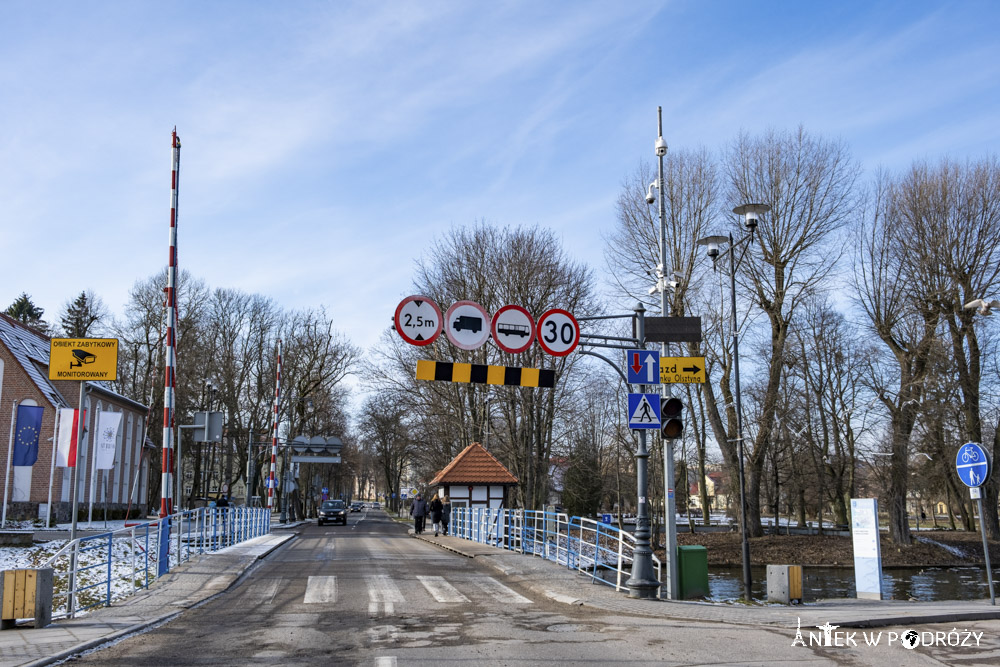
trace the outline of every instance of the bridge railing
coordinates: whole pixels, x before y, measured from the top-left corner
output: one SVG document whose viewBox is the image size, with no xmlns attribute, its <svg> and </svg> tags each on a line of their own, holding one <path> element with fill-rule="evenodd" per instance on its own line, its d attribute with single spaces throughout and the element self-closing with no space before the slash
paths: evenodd
<svg viewBox="0 0 1000 667">
<path fill-rule="evenodd" d="M 213 552 L 270 533 L 270 511 L 260 508 L 234 507 L 208 507 L 180 512 L 165 518 L 141 523 L 114 531 L 81 537 L 69 542 L 39 567 L 54 569 L 53 617 L 73 616 L 82 611 L 101 606 L 107 606 L 148 586 L 172 567 L 200 554 Z"/>
<path fill-rule="evenodd" d="M 635 540 L 634 535 L 611 525 L 580 517 L 570 517 L 563 513 L 523 510 L 460 507 L 452 509 L 449 533 L 457 537 L 550 560 L 590 576 L 592 580 L 612 586 L 619 591 L 626 588 L 625 583 L 630 576 Z M 653 559 L 659 581 L 661 574 L 661 562 L 654 554 Z"/>
</svg>

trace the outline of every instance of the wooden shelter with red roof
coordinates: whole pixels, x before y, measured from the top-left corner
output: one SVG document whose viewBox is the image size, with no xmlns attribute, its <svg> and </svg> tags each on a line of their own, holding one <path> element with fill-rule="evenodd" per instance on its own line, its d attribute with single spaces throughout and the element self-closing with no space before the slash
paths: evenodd
<svg viewBox="0 0 1000 667">
<path fill-rule="evenodd" d="M 474 442 L 457 455 L 450 463 L 435 476 L 429 485 L 440 495 L 446 495 L 450 498 L 452 507 L 493 508 L 508 507 L 508 490 L 518 484 L 518 479 L 498 460 L 479 443 Z"/>
</svg>

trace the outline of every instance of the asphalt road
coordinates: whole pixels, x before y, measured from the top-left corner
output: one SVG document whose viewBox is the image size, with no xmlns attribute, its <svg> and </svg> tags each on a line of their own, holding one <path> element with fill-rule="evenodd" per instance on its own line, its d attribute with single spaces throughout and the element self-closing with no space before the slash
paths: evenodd
<svg viewBox="0 0 1000 667">
<path fill-rule="evenodd" d="M 942 664 L 937 660 L 996 659 L 997 623 L 986 627 L 993 651 L 909 651 L 900 646 L 858 647 L 792 646 L 794 634 L 785 629 L 639 617 L 560 603 L 506 581 L 503 575 L 472 560 L 407 536 L 405 526 L 393 522 L 382 510 L 351 514 L 348 526 L 299 526 L 300 536 L 261 562 L 226 593 L 182 614 L 170 623 L 73 660 L 80 663 L 107 665 L 309 665 L 342 664 L 383 666 L 429 664 L 605 665 L 612 664 Z"/>
</svg>

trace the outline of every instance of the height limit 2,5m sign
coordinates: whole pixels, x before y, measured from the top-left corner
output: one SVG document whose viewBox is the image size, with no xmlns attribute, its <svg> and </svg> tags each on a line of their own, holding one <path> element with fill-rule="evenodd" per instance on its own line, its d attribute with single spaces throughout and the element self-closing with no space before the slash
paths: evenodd
<svg viewBox="0 0 1000 667">
<path fill-rule="evenodd" d="M 77 339 L 53 338 L 50 343 L 49 380 L 97 380 L 112 381 L 117 379 L 118 339 Z"/>
<path fill-rule="evenodd" d="M 417 295 L 407 297 L 401 301 L 395 312 L 394 319 L 394 327 L 406 343 L 417 346 L 423 346 L 432 343 L 440 334 L 442 330 L 443 320 L 440 309 L 434 301 L 424 296 Z"/>
</svg>

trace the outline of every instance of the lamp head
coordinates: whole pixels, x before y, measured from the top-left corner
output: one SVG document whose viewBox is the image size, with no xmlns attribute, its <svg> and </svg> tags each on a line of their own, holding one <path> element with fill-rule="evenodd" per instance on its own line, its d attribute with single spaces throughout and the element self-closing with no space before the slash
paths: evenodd
<svg viewBox="0 0 1000 667">
<path fill-rule="evenodd" d="M 720 253 L 719 245 L 721 244 L 730 241 L 730 237 L 725 235 L 710 235 L 697 240 L 696 243 L 699 245 L 707 246 L 707 254 L 712 259 L 713 265 L 713 269 Z"/>
<path fill-rule="evenodd" d="M 759 215 L 770 210 L 770 206 L 766 204 L 754 203 L 734 207 L 733 212 L 738 215 L 743 215 L 745 220 L 744 224 L 748 231 L 752 234 L 758 225 L 759 219 Z"/>
</svg>

